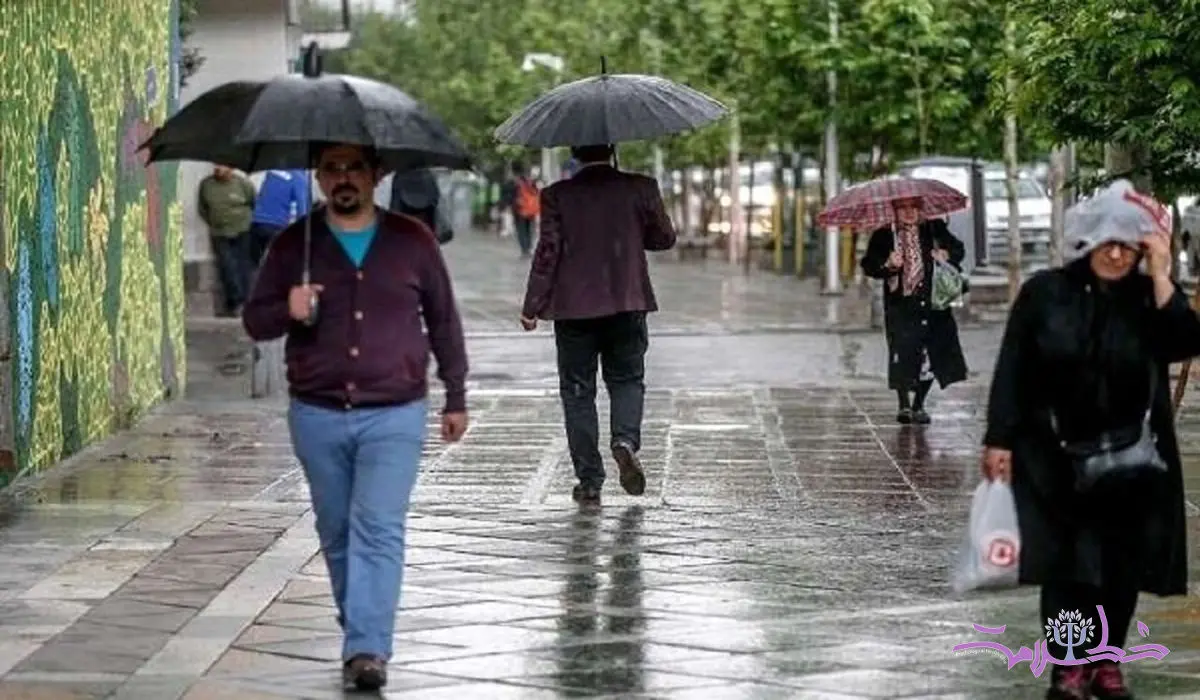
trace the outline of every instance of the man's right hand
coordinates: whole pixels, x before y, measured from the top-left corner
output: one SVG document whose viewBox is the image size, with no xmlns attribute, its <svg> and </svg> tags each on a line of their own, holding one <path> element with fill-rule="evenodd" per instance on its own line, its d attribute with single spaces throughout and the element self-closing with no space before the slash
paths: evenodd
<svg viewBox="0 0 1200 700">
<path fill-rule="evenodd" d="M 323 285 L 316 284 L 293 286 L 289 292 L 288 303 L 289 315 L 293 320 L 302 322 L 308 319 L 312 312 L 313 301 L 323 289 Z"/>
<path fill-rule="evenodd" d="M 893 251 L 889 256 L 886 263 L 886 268 L 893 270 L 897 270 L 901 268 L 903 263 L 902 257 L 899 251 Z"/>
<path fill-rule="evenodd" d="M 990 481 L 1011 482 L 1012 472 L 1012 450 L 992 447 L 985 447 L 981 463 L 982 476 Z"/>
</svg>

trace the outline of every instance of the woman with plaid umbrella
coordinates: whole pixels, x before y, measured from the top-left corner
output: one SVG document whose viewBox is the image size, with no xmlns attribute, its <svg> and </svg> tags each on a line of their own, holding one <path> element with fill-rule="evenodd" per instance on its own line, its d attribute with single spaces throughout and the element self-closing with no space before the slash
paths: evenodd
<svg viewBox="0 0 1200 700">
<path fill-rule="evenodd" d="M 888 385 L 898 396 L 897 422 L 926 424 L 931 421 L 924 404 L 935 379 L 943 389 L 967 378 L 967 369 L 954 317 L 949 309 L 936 310 L 930 305 L 935 259 L 960 268 L 965 252 L 963 244 L 950 231 L 942 218 L 928 218 L 928 204 L 919 196 L 889 201 L 893 222 L 872 232 L 861 266 L 864 275 L 884 281 L 885 330 L 889 354 Z"/>
</svg>

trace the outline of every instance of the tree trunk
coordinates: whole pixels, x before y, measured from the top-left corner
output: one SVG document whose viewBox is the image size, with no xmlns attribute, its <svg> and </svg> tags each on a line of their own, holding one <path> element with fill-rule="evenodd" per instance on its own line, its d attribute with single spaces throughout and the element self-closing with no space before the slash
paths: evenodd
<svg viewBox="0 0 1200 700">
<path fill-rule="evenodd" d="M 740 169 L 741 133 L 736 103 L 730 113 L 730 127 L 728 147 L 728 166 L 730 175 L 729 180 L 728 193 L 731 199 L 729 208 L 730 226 L 727 242 L 729 260 L 731 264 L 739 262 L 739 254 L 743 248 L 743 242 L 749 234 L 744 228 L 743 210 L 740 195 L 741 182 L 740 177 Z"/>
<path fill-rule="evenodd" d="M 1065 212 L 1067 205 L 1068 197 L 1067 190 L 1069 147 L 1064 145 L 1056 148 L 1051 155 L 1050 179 L 1052 203 L 1050 241 L 1050 264 L 1057 267 L 1063 265 L 1063 257 Z"/>
<path fill-rule="evenodd" d="M 1010 305 L 1016 299 L 1022 280 L 1022 240 L 1020 226 L 1019 202 L 1017 189 L 1018 173 L 1018 129 L 1015 107 L 1012 102 L 1017 86 L 1017 80 L 1014 71 L 1008 70 L 1005 79 L 1006 100 L 1005 115 L 1004 154 L 1008 208 L 1008 264 L 1009 298 Z M 1006 49 L 1010 55 L 1015 52 L 1014 26 L 1010 18 L 1006 27 Z"/>
<path fill-rule="evenodd" d="M 1105 148 L 1104 155 L 1105 169 L 1110 177 L 1127 179 L 1131 181 L 1135 189 L 1144 194 L 1152 194 L 1153 183 L 1149 175 L 1141 168 L 1145 163 L 1145 157 L 1140 148 L 1126 144 L 1107 144 Z"/>
<path fill-rule="evenodd" d="M 914 74 L 915 88 L 915 104 L 917 112 L 918 124 L 918 138 L 919 154 L 923 159 L 927 154 L 929 120 L 926 111 L 924 96 L 925 91 L 920 72 Z"/>
<path fill-rule="evenodd" d="M 679 229 L 687 236 L 693 235 L 693 218 L 692 214 L 693 192 L 693 183 L 692 181 L 694 169 L 690 167 L 686 167 L 681 170 L 682 181 L 680 198 L 682 203 L 679 212 Z"/>
</svg>

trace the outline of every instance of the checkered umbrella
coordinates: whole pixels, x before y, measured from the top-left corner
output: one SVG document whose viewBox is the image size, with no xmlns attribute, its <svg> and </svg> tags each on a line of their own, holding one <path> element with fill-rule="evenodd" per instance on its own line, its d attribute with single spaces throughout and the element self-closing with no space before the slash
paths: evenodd
<svg viewBox="0 0 1200 700">
<path fill-rule="evenodd" d="M 819 224 L 825 226 L 848 226 L 860 229 L 869 229 L 881 227 L 891 223 L 894 218 L 894 202 L 907 199 L 920 199 L 922 218 L 936 218 L 967 207 L 968 197 L 951 186 L 935 180 L 916 178 L 894 178 L 873 180 L 853 187 L 832 198 L 817 219 Z"/>
</svg>

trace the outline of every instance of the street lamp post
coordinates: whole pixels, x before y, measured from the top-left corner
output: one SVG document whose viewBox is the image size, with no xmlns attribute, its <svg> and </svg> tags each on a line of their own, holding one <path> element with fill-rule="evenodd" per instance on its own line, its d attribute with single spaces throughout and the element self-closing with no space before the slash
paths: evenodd
<svg viewBox="0 0 1200 700">
<path fill-rule="evenodd" d="M 826 203 L 838 194 L 839 179 L 839 159 L 836 114 L 837 80 L 836 70 L 831 68 L 827 74 L 827 80 L 829 107 L 825 132 L 825 187 Z M 828 294 L 842 294 L 840 263 L 840 232 L 837 226 L 829 226 L 826 231 L 826 257 L 825 264 L 826 280 L 824 292 Z M 836 45 L 838 41 L 838 8 L 836 0 L 828 0 L 830 42 Z"/>
<path fill-rule="evenodd" d="M 563 72 L 565 65 L 564 59 L 556 55 L 544 53 L 529 53 L 524 56 L 521 69 L 526 72 L 536 71 L 538 67 L 549 69 L 558 77 Z M 544 184 L 548 184 L 557 178 L 557 172 L 551 173 L 554 164 L 553 159 L 553 149 L 543 147 L 541 155 L 541 177 Z"/>
</svg>

